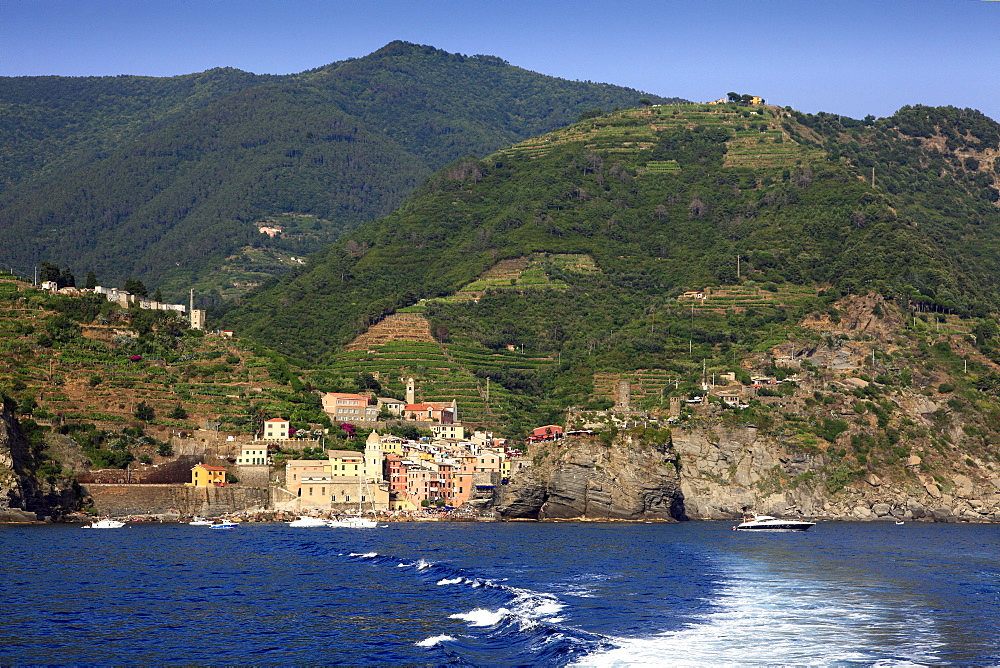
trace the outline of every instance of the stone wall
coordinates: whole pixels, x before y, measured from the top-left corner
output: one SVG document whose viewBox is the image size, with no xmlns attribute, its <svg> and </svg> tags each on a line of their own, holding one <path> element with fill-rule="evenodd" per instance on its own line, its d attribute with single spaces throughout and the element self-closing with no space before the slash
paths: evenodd
<svg viewBox="0 0 1000 668">
<path fill-rule="evenodd" d="M 98 514 L 115 516 L 149 514 L 163 514 L 173 510 L 184 515 L 196 515 L 214 517 L 222 514 L 268 507 L 268 488 L 231 485 L 220 487 L 193 487 L 171 484 L 160 485 L 152 484 L 86 484 L 83 491 L 90 495 Z"/>
<path fill-rule="evenodd" d="M 236 475 L 240 484 L 244 486 L 259 487 L 267 487 L 269 483 L 270 466 L 261 466 L 243 465 L 236 467 Z"/>
</svg>

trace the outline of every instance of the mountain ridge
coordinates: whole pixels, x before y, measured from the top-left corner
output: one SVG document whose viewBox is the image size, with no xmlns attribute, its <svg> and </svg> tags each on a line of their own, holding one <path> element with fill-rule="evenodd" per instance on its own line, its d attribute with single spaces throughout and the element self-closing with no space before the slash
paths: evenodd
<svg viewBox="0 0 1000 668">
<path fill-rule="evenodd" d="M 0 151 L 16 158 L 0 181 L 0 263 L 25 269 L 44 260 L 71 266 L 80 274 L 93 269 L 101 282 L 120 282 L 134 274 L 170 294 L 180 294 L 193 284 L 200 291 L 212 290 L 211 271 L 235 249 L 269 245 L 252 224 L 274 214 L 299 213 L 333 221 L 309 249 L 313 250 L 369 218 L 386 214 L 431 171 L 468 153 L 486 153 L 542 130 L 569 122 L 588 109 L 638 103 L 641 93 L 625 88 L 572 82 L 529 72 L 485 58 L 470 58 L 400 41 L 370 56 L 331 64 L 301 75 L 255 75 L 224 69 L 162 80 L 145 77 L 108 77 L 83 80 L 34 78 L 0 80 L 0 106 L 8 112 L 0 126 Z"/>
</svg>

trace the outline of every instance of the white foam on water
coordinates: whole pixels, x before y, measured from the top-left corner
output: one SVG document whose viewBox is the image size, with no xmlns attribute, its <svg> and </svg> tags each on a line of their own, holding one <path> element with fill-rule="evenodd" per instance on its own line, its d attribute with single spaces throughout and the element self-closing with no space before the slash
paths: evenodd
<svg viewBox="0 0 1000 668">
<path fill-rule="evenodd" d="M 503 608 L 493 611 L 483 608 L 477 608 L 465 613 L 459 613 L 450 615 L 450 619 L 459 619 L 467 622 L 471 626 L 492 626 L 497 624 L 510 614 L 509 609 Z"/>
<path fill-rule="evenodd" d="M 883 600 L 879 595 L 867 592 L 862 584 L 846 589 L 843 583 L 769 580 L 765 578 L 754 581 L 731 581 L 715 599 L 716 609 L 706 614 L 702 622 L 682 629 L 644 638 L 609 638 L 615 647 L 582 657 L 575 666 L 636 666 L 669 664 L 673 666 L 740 666 L 765 664 L 828 665 L 835 663 L 861 663 L 869 665 L 887 661 L 894 665 L 939 663 L 934 650 L 940 646 L 933 620 L 913 608 L 909 611 L 897 600 Z"/>
<path fill-rule="evenodd" d="M 416 643 L 414 645 L 421 647 L 433 647 L 441 643 L 455 640 L 454 636 L 444 635 L 439 635 L 430 637 Z"/>
<path fill-rule="evenodd" d="M 449 579 L 447 578 L 441 580 L 436 583 L 438 586 L 456 584 L 463 582 L 464 578 L 459 577 Z"/>
<path fill-rule="evenodd" d="M 408 564 L 403 562 L 399 562 L 396 567 L 399 568 L 403 568 L 408 567 L 414 565 L 412 564 Z"/>
<path fill-rule="evenodd" d="M 378 556 L 378 552 L 360 553 L 353 553 L 353 552 L 348 555 L 349 557 L 372 558 Z"/>
<path fill-rule="evenodd" d="M 423 570 L 429 568 L 433 566 L 433 564 L 423 559 L 419 559 L 416 563 L 417 570 Z"/>
</svg>

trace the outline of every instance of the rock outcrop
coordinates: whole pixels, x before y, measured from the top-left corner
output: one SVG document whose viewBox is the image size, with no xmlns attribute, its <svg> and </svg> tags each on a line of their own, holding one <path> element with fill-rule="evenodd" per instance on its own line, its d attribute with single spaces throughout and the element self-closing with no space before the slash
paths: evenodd
<svg viewBox="0 0 1000 668">
<path fill-rule="evenodd" d="M 962 473 L 941 471 L 934 476 L 914 470 L 921 462 L 916 454 L 905 460 L 909 468 L 905 476 L 885 477 L 871 473 L 839 482 L 837 457 L 819 448 L 803 448 L 794 441 L 760 433 L 754 426 L 724 428 L 717 423 L 674 427 L 668 443 L 655 444 L 629 431 L 607 444 L 599 438 L 569 438 L 532 447 L 534 466 L 523 470 L 507 484 L 496 487 L 492 507 L 505 519 L 645 520 L 736 519 L 746 510 L 777 516 L 816 519 L 890 521 L 894 520 L 1000 522 L 1000 478 L 974 478 Z"/>
<path fill-rule="evenodd" d="M 676 454 L 667 442 L 658 444 L 639 435 L 627 434 L 614 439 L 609 445 L 596 438 L 570 438 L 545 444 L 533 450 L 535 465 L 507 485 L 498 486 L 494 498 L 494 507 L 501 517 L 508 519 L 658 520 L 665 521 L 685 519 Z"/>
<path fill-rule="evenodd" d="M 967 521 L 1000 522 L 1000 481 L 974 480 L 967 475 L 953 472 L 937 477 L 945 479 L 944 491 L 933 476 L 911 470 L 903 477 L 885 479 L 873 473 L 839 484 L 835 477 L 839 460 L 821 449 L 796 447 L 795 442 L 761 434 L 752 426 L 727 429 L 716 426 L 673 429 L 672 444 L 680 459 L 680 478 L 685 510 L 690 518 L 733 519 L 746 509 L 775 516 L 847 520 L 919 520 L 944 522 Z M 920 464 L 920 457 L 913 455 L 906 462 L 912 468 Z"/>
<path fill-rule="evenodd" d="M 78 490 L 72 484 L 39 480 L 35 473 L 35 463 L 29 442 L 14 415 L 11 403 L 7 399 L 0 407 L 0 523 L 34 522 L 46 518 L 57 519 L 76 508 L 78 501 Z"/>
</svg>

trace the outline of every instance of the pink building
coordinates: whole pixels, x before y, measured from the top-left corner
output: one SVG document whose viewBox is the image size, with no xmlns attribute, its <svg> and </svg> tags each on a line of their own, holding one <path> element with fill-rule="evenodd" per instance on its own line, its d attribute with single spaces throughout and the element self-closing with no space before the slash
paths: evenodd
<svg viewBox="0 0 1000 668">
<path fill-rule="evenodd" d="M 304 481 L 323 478 L 329 478 L 331 474 L 328 460 L 289 460 L 286 464 L 286 472 L 285 489 L 299 496 Z"/>
</svg>

